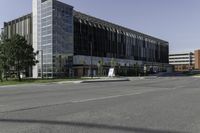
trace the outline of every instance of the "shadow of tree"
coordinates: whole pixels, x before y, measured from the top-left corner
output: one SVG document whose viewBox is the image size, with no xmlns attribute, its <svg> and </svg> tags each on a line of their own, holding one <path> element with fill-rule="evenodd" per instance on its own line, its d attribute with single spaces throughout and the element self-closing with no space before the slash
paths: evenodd
<svg viewBox="0 0 200 133">
<path fill-rule="evenodd" d="M 75 127 L 92 128 L 96 129 L 113 130 L 121 131 L 126 132 L 144 133 L 187 133 L 185 132 L 177 131 L 161 130 L 146 128 L 131 127 L 125 126 L 114 125 L 100 124 L 92 123 L 80 122 L 62 121 L 58 121 L 42 120 L 38 120 L 20 119 L 0 119 L 0 124 L 1 122 L 6 123 L 21 123 L 34 124 L 38 124 L 55 125 L 73 126 Z"/>
</svg>

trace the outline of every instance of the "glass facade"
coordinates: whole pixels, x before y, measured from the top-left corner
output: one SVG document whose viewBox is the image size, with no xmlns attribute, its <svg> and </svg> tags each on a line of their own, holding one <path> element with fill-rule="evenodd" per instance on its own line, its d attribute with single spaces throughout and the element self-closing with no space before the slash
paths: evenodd
<svg viewBox="0 0 200 133">
<path fill-rule="evenodd" d="M 70 61 L 70 57 L 74 56 L 73 55 L 73 7 L 66 4 L 62 3 L 58 1 L 54 1 L 53 6 L 53 67 L 54 77 L 60 77 L 69 75 L 69 70 L 68 65 L 71 64 L 73 63 L 71 62 Z"/>
<path fill-rule="evenodd" d="M 35 20 L 35 22 L 37 18 L 37 22 L 35 27 L 37 27 L 37 35 L 35 32 L 35 40 L 37 37 L 36 44 L 36 48 L 40 53 L 38 57 L 39 62 L 37 66 L 38 77 L 42 77 L 49 78 L 66 76 L 67 72 L 66 66 L 69 61 L 68 62 L 68 57 L 73 55 L 73 7 L 55 0 L 38 0 L 36 5 L 37 7 L 37 12 Z M 33 9 L 34 10 L 35 6 Z"/>
<path fill-rule="evenodd" d="M 53 36 L 52 29 L 52 16 L 53 1 L 51 0 L 41 1 L 41 28 L 39 29 L 41 33 L 41 42 L 39 46 L 38 45 L 38 50 L 39 50 L 41 54 L 40 55 L 39 61 L 41 62 L 43 62 L 38 64 L 38 71 L 39 77 L 41 76 L 42 72 L 41 68 L 42 69 L 43 67 L 43 76 L 46 77 L 53 77 L 53 73 L 52 67 L 53 69 L 52 55 L 53 57 L 52 48 L 52 34 Z M 41 56 L 43 56 L 42 58 L 41 60 Z M 42 65 L 44 66 L 41 66 Z"/>
<path fill-rule="evenodd" d="M 91 17 L 87 15 L 77 12 L 75 12 L 74 19 L 74 55 L 81 55 L 90 56 L 90 46 L 92 42 L 93 47 L 92 52 L 93 50 L 93 56 L 100 57 L 117 58 L 122 59 L 141 60 L 139 61 L 149 62 L 168 63 L 168 54 L 169 50 L 168 46 L 168 42 L 163 41 L 128 29 L 118 26 L 96 18 Z"/>
</svg>

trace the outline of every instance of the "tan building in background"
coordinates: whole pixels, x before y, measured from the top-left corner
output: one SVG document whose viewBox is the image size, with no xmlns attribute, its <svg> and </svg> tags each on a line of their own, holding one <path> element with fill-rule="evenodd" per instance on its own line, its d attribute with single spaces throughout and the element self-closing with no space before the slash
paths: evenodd
<svg viewBox="0 0 200 133">
<path fill-rule="evenodd" d="M 174 71 L 180 72 L 184 72 L 194 70 L 200 70 L 200 50 L 195 50 L 194 52 L 180 53 L 174 54 L 170 54 L 169 57 L 169 64 L 173 65 Z"/>
</svg>

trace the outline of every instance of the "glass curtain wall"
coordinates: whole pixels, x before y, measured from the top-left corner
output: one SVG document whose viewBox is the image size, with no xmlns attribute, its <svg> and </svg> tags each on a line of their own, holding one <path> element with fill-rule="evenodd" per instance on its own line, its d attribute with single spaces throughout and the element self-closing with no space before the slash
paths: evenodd
<svg viewBox="0 0 200 133">
<path fill-rule="evenodd" d="M 33 7 L 34 29 L 38 29 L 33 33 L 34 35 L 34 48 L 39 51 L 39 55 L 38 58 L 39 62 L 37 65 L 36 69 L 34 69 L 34 73 L 38 73 L 38 75 L 33 77 L 39 77 L 50 78 L 67 76 L 68 71 L 67 70 L 67 65 L 73 63 L 72 59 L 73 53 L 73 7 L 58 1 L 54 0 L 38 0 L 33 2 Z"/>
<path fill-rule="evenodd" d="M 38 17 L 40 21 L 42 22 L 38 23 L 38 51 L 40 52 L 39 57 L 38 71 L 38 76 L 41 77 L 43 73 L 43 77 L 48 78 L 52 78 L 53 76 L 53 68 L 52 55 L 53 57 L 52 48 L 52 13 L 53 1 L 51 0 L 42 0 L 41 3 L 42 4 L 38 3 L 38 8 L 42 9 L 40 10 L 38 10 Z M 42 70 L 43 68 L 43 72 Z"/>
<path fill-rule="evenodd" d="M 92 42 L 93 46 L 93 56 L 100 57 L 104 57 L 124 59 L 129 59 L 142 61 L 151 62 L 168 63 L 168 51 L 169 51 L 167 42 L 157 40 L 153 38 L 140 34 L 136 32 L 124 30 L 118 27 L 112 28 L 115 26 L 108 26 L 97 22 L 101 20 L 95 20 L 89 21 L 85 20 L 77 15 L 77 17 L 75 14 L 74 21 L 74 48 L 75 55 L 83 55 L 90 56 L 90 45 Z"/>
<path fill-rule="evenodd" d="M 53 4 L 53 73 L 54 71 L 53 76 L 56 77 L 63 77 L 70 76 L 70 70 L 72 66 L 73 62 L 71 59 L 73 55 L 73 7 L 58 1 L 54 1 Z"/>
</svg>

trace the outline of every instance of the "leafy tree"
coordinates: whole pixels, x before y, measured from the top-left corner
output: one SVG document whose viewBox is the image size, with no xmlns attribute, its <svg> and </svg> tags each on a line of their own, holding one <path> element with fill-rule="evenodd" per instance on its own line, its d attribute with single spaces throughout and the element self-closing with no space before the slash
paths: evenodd
<svg viewBox="0 0 200 133">
<path fill-rule="evenodd" d="M 115 59 L 113 58 L 112 58 L 110 63 L 112 68 L 115 68 L 117 64 Z"/>
<path fill-rule="evenodd" d="M 2 48 L 2 42 L 0 40 L 0 79 L 2 83 L 3 81 L 3 59 L 2 61 L 3 54 L 1 48 L 2 50 L 1 46 Z"/>
<path fill-rule="evenodd" d="M 134 65 L 134 71 L 137 77 L 139 75 L 140 71 L 139 64 L 137 63 L 135 64 Z"/>
<path fill-rule="evenodd" d="M 3 82 L 3 70 L 0 65 L 0 81 Z"/>
<path fill-rule="evenodd" d="M 9 64 L 15 68 L 17 72 L 17 74 L 19 81 L 21 81 L 21 77 L 20 76 L 21 72 L 27 68 L 36 64 L 37 62 L 36 58 L 34 57 L 38 54 L 36 52 L 35 54 L 33 47 L 27 43 L 26 39 L 22 36 L 18 35 L 16 35 L 12 37 L 8 47 L 9 47 L 8 57 L 9 59 Z"/>
<path fill-rule="evenodd" d="M 103 75 L 103 67 L 104 63 L 103 58 L 101 58 L 98 63 L 97 65 L 98 67 L 98 75 L 101 76 Z"/>
<path fill-rule="evenodd" d="M 3 74 L 6 78 L 7 81 L 7 73 L 9 70 L 9 61 L 8 57 L 9 45 L 8 45 L 10 41 L 10 40 L 5 38 L 7 37 L 2 33 L 0 36 L 0 78 L 2 82 L 3 80 Z"/>
</svg>

